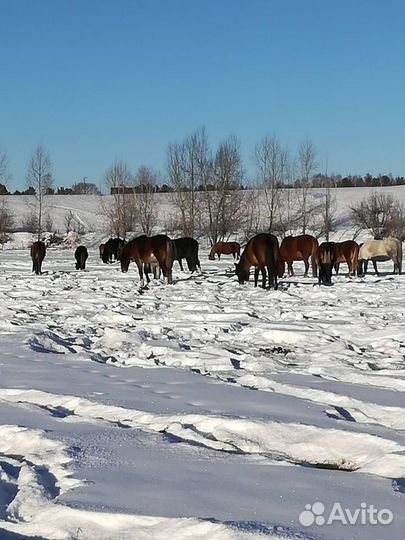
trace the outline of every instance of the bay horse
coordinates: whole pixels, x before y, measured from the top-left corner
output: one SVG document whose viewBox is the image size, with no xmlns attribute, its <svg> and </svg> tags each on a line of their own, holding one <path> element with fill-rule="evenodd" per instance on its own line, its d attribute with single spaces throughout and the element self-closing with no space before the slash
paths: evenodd
<svg viewBox="0 0 405 540">
<path fill-rule="evenodd" d="M 36 275 L 40 275 L 42 272 L 42 263 L 45 257 L 46 253 L 46 247 L 43 241 L 35 241 L 30 248 L 30 252 L 33 264 L 32 270 Z"/>
<path fill-rule="evenodd" d="M 218 260 L 220 260 L 220 256 L 223 254 L 229 255 L 232 254 L 234 259 L 240 259 L 240 244 L 237 242 L 218 242 L 212 246 L 209 256 L 209 260 L 215 260 L 215 254 L 219 255 L 218 256 Z"/>
<path fill-rule="evenodd" d="M 368 261 L 372 260 L 376 274 L 378 275 L 377 262 L 392 260 L 394 264 L 394 273 L 402 274 L 402 241 L 392 237 L 388 237 L 380 240 L 368 239 L 360 246 L 358 257 L 358 274 L 364 275 L 367 273 Z"/>
<path fill-rule="evenodd" d="M 76 270 L 85 270 L 85 267 L 88 256 L 88 251 L 86 247 L 81 245 L 76 248 L 75 252 L 76 266 Z"/>
<path fill-rule="evenodd" d="M 278 240 L 274 235 L 263 233 L 257 235 L 249 240 L 242 254 L 238 263 L 235 263 L 235 272 L 238 278 L 240 285 L 249 280 L 250 269 L 251 265 L 255 267 L 254 280 L 254 286 L 257 287 L 259 272 L 261 271 L 263 280 L 262 287 L 266 289 L 266 273 L 270 285 L 277 289 L 277 266 L 279 259 L 279 247 Z"/>
<path fill-rule="evenodd" d="M 346 263 L 348 267 L 348 277 L 351 277 L 352 274 L 355 275 L 357 271 L 358 261 L 359 246 L 356 242 L 352 240 L 348 240 L 343 242 L 335 243 L 336 260 L 334 266 L 336 274 L 340 273 L 339 272 L 340 263 Z"/>
<path fill-rule="evenodd" d="M 308 276 L 309 266 L 309 257 L 311 260 L 313 278 L 317 276 L 317 269 L 316 258 L 318 246 L 318 240 L 313 236 L 309 235 L 294 236 L 289 236 L 283 239 L 280 246 L 280 252 L 279 277 L 283 276 L 285 268 L 285 261 L 287 264 L 289 277 L 294 276 L 293 265 L 292 266 L 293 261 L 303 261 L 305 266 L 304 278 Z"/>
<path fill-rule="evenodd" d="M 127 272 L 130 262 L 133 261 L 137 265 L 141 281 L 141 287 L 144 287 L 144 279 L 143 275 L 145 270 L 146 281 L 150 283 L 149 273 L 151 266 L 157 263 L 162 271 L 167 283 L 172 283 L 172 271 L 174 247 L 171 239 L 165 235 L 161 234 L 150 237 L 143 235 L 135 238 L 127 243 L 124 247 L 121 253 L 121 268 L 122 272 Z"/>
<path fill-rule="evenodd" d="M 318 284 L 331 285 L 332 272 L 336 259 L 335 242 L 324 242 L 319 245 L 316 258 L 319 271 Z"/>
<path fill-rule="evenodd" d="M 198 241 L 190 237 L 185 237 L 173 240 L 174 246 L 175 248 L 173 258 L 179 262 L 180 267 L 183 272 L 184 270 L 182 260 L 184 258 L 186 259 L 187 265 L 190 272 L 194 272 L 198 270 L 201 272 L 201 267 L 200 262 L 198 256 L 198 252 L 199 246 Z"/>
<path fill-rule="evenodd" d="M 107 264 L 108 263 L 112 263 L 115 259 L 116 261 L 120 260 L 120 255 L 123 248 L 125 244 L 125 241 L 119 238 L 111 238 L 105 243 L 101 255 L 101 248 L 100 253 L 102 261 Z"/>
</svg>

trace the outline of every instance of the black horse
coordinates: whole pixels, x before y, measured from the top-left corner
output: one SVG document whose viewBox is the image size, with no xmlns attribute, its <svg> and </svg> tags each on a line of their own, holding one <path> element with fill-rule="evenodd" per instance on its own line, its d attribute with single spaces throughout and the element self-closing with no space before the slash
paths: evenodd
<svg viewBox="0 0 405 540">
<path fill-rule="evenodd" d="M 332 270 L 336 262 L 336 247 L 334 242 L 324 242 L 319 245 L 317 252 L 317 263 L 319 268 L 318 281 L 319 285 L 323 284 L 326 285 L 332 285 Z"/>
<path fill-rule="evenodd" d="M 180 267 L 182 271 L 184 270 L 182 262 L 182 259 L 185 258 L 187 263 L 188 268 L 190 272 L 194 272 L 197 270 L 201 271 L 201 267 L 200 262 L 198 256 L 198 252 L 199 246 L 198 241 L 190 237 L 182 237 L 184 238 L 174 239 L 174 248 L 173 258 L 179 262 Z"/>
<path fill-rule="evenodd" d="M 121 252 L 125 244 L 125 241 L 119 238 L 111 238 L 104 244 L 104 248 L 102 251 L 101 258 L 104 263 L 112 263 L 115 259 L 117 262 L 120 258 Z M 101 249 L 100 252 L 101 254 Z"/>
<path fill-rule="evenodd" d="M 78 246 L 75 251 L 76 266 L 76 270 L 85 270 L 85 267 L 88 256 L 88 252 L 86 247 L 84 246 Z"/>
<path fill-rule="evenodd" d="M 30 251 L 31 256 L 33 264 L 32 271 L 37 275 L 41 274 L 42 264 L 44 258 L 46 254 L 46 248 L 44 242 L 40 241 L 37 241 L 32 244 Z"/>
</svg>

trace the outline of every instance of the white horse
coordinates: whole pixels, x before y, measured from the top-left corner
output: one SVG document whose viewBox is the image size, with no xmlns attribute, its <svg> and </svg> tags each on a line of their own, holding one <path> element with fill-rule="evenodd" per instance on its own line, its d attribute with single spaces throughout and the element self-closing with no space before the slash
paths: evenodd
<svg viewBox="0 0 405 540">
<path fill-rule="evenodd" d="M 368 260 L 372 260 L 376 274 L 378 275 L 377 262 L 381 262 L 391 260 L 394 262 L 394 273 L 398 272 L 400 274 L 402 270 L 402 241 L 392 237 L 388 237 L 380 240 L 368 239 L 360 247 L 358 258 L 358 274 L 366 274 L 367 272 Z"/>
</svg>

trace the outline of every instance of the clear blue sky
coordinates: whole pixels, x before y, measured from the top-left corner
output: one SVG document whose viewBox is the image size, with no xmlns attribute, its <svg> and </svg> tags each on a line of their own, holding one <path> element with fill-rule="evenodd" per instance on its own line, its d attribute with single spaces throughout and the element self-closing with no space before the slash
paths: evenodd
<svg viewBox="0 0 405 540">
<path fill-rule="evenodd" d="M 70 185 L 84 176 L 98 184 L 106 167 L 116 158 L 125 159 L 135 170 L 141 163 L 164 170 L 168 142 L 180 140 L 198 127 L 205 125 L 213 145 L 232 133 L 240 139 L 247 168 L 252 171 L 251 158 L 254 146 L 265 133 L 275 133 L 293 151 L 304 137 L 309 136 L 317 146 L 322 164 L 328 154 L 329 169 L 343 174 L 391 172 L 404 175 L 405 66 L 405 2 L 401 0 L 41 0 L 0 0 L 0 147 L 8 152 L 13 180 L 9 183 L 13 189 L 23 187 L 27 157 L 39 141 L 48 148 L 53 162 L 56 185 Z"/>
</svg>

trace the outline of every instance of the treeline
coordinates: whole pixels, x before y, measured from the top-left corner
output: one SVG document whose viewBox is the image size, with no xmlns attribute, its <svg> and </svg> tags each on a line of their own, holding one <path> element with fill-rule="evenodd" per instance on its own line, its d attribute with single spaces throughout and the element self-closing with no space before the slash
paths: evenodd
<svg viewBox="0 0 405 540">
<path fill-rule="evenodd" d="M 78 182 L 69 187 L 66 188 L 62 186 L 54 189 L 52 185 L 48 185 L 44 191 L 45 195 L 100 195 L 101 193 L 98 187 L 93 183 L 82 182 Z M 35 195 L 36 191 L 35 187 L 31 185 L 24 190 L 16 190 L 13 192 L 9 191 L 6 185 L 0 183 L 0 195 Z"/>
</svg>

